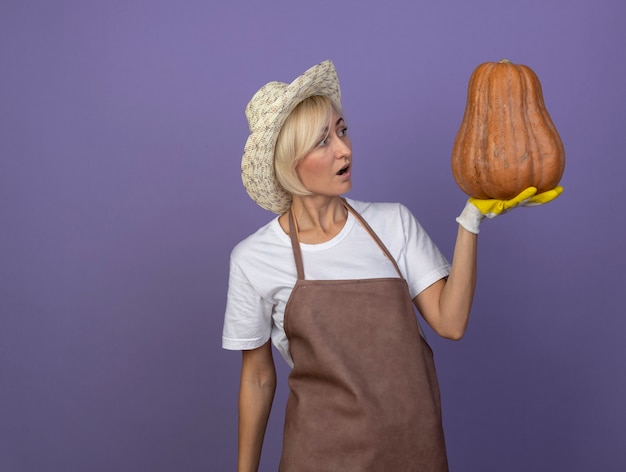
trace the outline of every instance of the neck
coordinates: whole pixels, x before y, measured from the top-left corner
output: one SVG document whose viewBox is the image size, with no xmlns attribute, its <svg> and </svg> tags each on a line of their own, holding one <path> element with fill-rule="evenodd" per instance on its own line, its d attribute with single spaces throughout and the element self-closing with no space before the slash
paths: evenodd
<svg viewBox="0 0 626 472">
<path fill-rule="evenodd" d="M 314 244 L 326 241 L 331 239 L 339 233 L 345 224 L 347 217 L 347 211 L 340 197 L 324 197 L 318 196 L 304 197 L 294 196 L 292 205 L 294 214 L 296 219 L 301 242 Z"/>
</svg>

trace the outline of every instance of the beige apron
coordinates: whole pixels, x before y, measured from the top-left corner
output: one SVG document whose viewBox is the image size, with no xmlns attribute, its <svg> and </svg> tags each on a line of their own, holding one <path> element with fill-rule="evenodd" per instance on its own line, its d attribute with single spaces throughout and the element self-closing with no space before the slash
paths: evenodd
<svg viewBox="0 0 626 472">
<path fill-rule="evenodd" d="M 285 311 L 285 328 L 294 365 L 289 377 L 290 392 L 287 404 L 280 472 L 392 472 L 429 471 L 440 472 L 448 470 L 441 416 L 440 396 L 431 349 L 420 334 L 408 287 L 395 261 L 382 242 L 358 213 L 345 203 L 391 261 L 400 277 L 353 280 L 305 280 L 300 247 L 293 215 L 290 215 L 290 233 L 298 277 Z"/>
</svg>

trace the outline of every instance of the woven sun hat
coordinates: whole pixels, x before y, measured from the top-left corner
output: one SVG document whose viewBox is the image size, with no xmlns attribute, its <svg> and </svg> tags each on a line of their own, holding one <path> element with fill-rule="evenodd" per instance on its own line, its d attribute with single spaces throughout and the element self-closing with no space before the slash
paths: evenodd
<svg viewBox="0 0 626 472">
<path fill-rule="evenodd" d="M 248 194 L 261 207 L 275 213 L 281 214 L 290 208 L 292 197 L 279 183 L 276 177 L 274 165 L 274 155 L 277 138 L 286 118 L 301 101 L 313 96 L 320 95 L 329 97 L 339 110 L 341 103 L 341 93 L 335 68 L 332 61 L 328 60 L 312 67 L 289 84 L 275 81 L 268 83 L 256 92 L 248 104 L 245 111 L 249 125 L 250 133 L 245 146 L 241 164 L 242 180 Z"/>
</svg>

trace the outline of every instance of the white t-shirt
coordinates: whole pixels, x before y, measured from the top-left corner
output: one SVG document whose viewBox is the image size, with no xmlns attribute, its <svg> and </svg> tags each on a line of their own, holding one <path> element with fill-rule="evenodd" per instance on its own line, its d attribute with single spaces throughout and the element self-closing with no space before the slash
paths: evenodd
<svg viewBox="0 0 626 472">
<path fill-rule="evenodd" d="M 231 252 L 229 285 L 222 341 L 223 349 L 244 350 L 260 347 L 270 339 L 289 365 L 293 366 L 283 325 L 285 307 L 297 278 L 297 273 L 290 238 L 282 229 L 277 217 L 239 243 Z M 367 203 L 347 199 L 348 203 L 364 218 L 392 254 L 408 284 L 410 295 L 413 298 L 430 285 L 449 274 L 450 265 L 406 206 L 396 203 Z M 350 212 L 344 227 L 332 240 L 319 244 L 300 244 L 306 280 L 364 279 L 399 276 L 393 265 L 359 221 Z"/>
</svg>

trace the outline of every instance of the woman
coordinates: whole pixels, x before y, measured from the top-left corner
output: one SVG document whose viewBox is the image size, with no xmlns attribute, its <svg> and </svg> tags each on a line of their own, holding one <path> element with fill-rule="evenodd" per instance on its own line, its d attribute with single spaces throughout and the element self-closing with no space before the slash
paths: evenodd
<svg viewBox="0 0 626 472">
<path fill-rule="evenodd" d="M 476 282 L 476 253 L 478 226 L 485 216 L 493 217 L 515 206 L 543 204 L 559 195 L 560 188 L 536 196 L 533 188 L 510 201 L 469 201 L 460 217 L 452 264 L 448 263 L 407 208 L 399 204 L 373 204 L 342 198 L 352 185 L 352 149 L 342 111 L 339 84 L 332 61 L 315 65 L 290 84 L 270 81 L 255 94 L 245 110 L 251 130 L 242 159 L 242 181 L 252 200 L 279 216 L 237 245 L 231 255 L 230 278 L 222 347 L 243 351 L 239 403 L 239 471 L 257 471 L 264 435 L 275 391 L 276 376 L 270 340 L 292 368 L 289 378 L 290 393 L 286 413 L 280 471 L 446 471 L 447 464 L 437 380 L 431 350 L 421 334 L 414 311 L 414 306 L 435 332 L 447 339 L 461 339 L 466 329 Z"/>
</svg>

